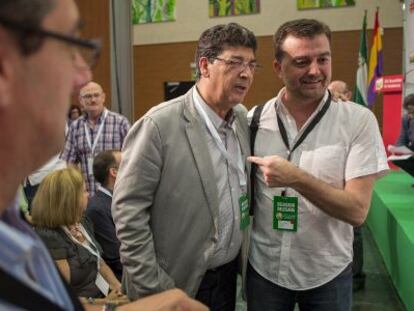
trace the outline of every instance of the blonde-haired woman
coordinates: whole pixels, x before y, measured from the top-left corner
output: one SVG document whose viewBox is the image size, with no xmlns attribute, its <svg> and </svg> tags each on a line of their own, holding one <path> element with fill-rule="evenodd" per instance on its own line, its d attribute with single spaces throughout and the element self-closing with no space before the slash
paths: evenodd
<svg viewBox="0 0 414 311">
<path fill-rule="evenodd" d="M 80 172 L 74 168 L 69 167 L 52 173 L 45 177 L 40 185 L 33 202 L 32 215 L 32 221 L 35 229 L 48 248 L 60 271 L 79 296 L 96 298 L 106 296 L 111 292 L 118 294 L 120 290 L 120 284 L 111 270 L 101 258 L 101 248 L 96 241 L 89 221 L 82 216 L 87 205 L 88 195 L 83 178 Z"/>
</svg>

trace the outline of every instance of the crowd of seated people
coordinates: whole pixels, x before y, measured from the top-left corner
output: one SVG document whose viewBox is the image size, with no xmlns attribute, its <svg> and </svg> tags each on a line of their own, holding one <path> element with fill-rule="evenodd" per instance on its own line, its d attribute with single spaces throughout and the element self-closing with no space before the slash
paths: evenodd
<svg viewBox="0 0 414 311">
<path fill-rule="evenodd" d="M 70 167 L 52 172 L 44 178 L 34 198 L 32 212 L 32 222 L 36 231 L 45 243 L 62 274 L 75 291 L 78 296 L 96 298 L 105 297 L 114 298 L 121 295 L 120 290 L 121 284 L 112 271 L 102 258 L 102 250 L 95 238 L 93 228 L 90 222 L 84 214 L 88 200 L 88 193 L 85 188 L 85 183 L 81 174 L 77 169 Z"/>
</svg>

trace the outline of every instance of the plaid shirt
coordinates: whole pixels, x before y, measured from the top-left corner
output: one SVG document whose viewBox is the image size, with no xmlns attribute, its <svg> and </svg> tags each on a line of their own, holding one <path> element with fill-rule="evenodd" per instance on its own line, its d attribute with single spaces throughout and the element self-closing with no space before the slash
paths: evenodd
<svg viewBox="0 0 414 311">
<path fill-rule="evenodd" d="M 106 116 L 101 134 L 98 139 L 93 156 L 91 153 L 91 149 L 86 138 L 85 125 L 89 130 L 92 145 L 96 138 L 101 124 L 103 120 L 104 112 L 100 116 L 95 127 L 91 129 L 87 121 L 87 117 L 83 116 L 79 118 L 71 124 L 67 135 L 64 149 L 61 158 L 71 164 L 80 163 L 82 173 L 86 182 L 87 189 L 91 197 L 95 193 L 97 186 L 92 172 L 89 172 L 88 163 L 88 157 L 95 156 L 101 151 L 114 149 L 117 150 L 121 150 L 124 139 L 130 127 L 129 121 L 123 116 L 117 113 L 108 110 L 107 116 Z"/>
</svg>

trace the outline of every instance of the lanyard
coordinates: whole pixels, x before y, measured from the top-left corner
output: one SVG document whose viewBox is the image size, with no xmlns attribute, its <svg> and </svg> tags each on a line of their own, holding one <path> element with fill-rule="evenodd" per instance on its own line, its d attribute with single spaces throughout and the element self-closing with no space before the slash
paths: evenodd
<svg viewBox="0 0 414 311">
<path fill-rule="evenodd" d="M 331 101 L 331 95 L 328 90 L 328 97 L 322 108 L 311 121 L 302 134 L 296 142 L 292 149 L 290 149 L 289 143 L 287 135 L 286 129 L 278 113 L 276 111 L 277 120 L 281 136 L 284 143 L 288 151 L 288 155 L 287 160 L 290 161 L 292 157 L 293 152 L 306 138 L 322 118 L 328 109 L 330 105 Z M 287 188 L 282 191 L 282 196 L 285 196 Z"/>
<path fill-rule="evenodd" d="M 246 186 L 246 179 L 243 162 L 241 154 L 241 149 L 236 135 L 237 146 L 238 150 L 237 158 L 237 164 L 234 159 L 227 151 L 222 140 L 212 122 L 207 115 L 203 108 L 199 102 L 199 98 L 196 99 L 198 100 L 194 100 L 195 105 L 196 109 L 201 116 L 204 121 L 209 132 L 212 136 L 220 152 L 225 158 L 228 162 L 238 173 L 239 181 L 241 187 Z"/>
<path fill-rule="evenodd" d="M 101 123 L 96 136 L 92 144 L 90 134 L 88 127 L 86 123 L 84 124 L 86 139 L 91 152 L 92 157 L 94 155 L 94 151 L 96 147 L 98 140 L 103 130 L 104 125 L 106 117 L 107 117 L 108 111 L 105 109 Z"/>
<path fill-rule="evenodd" d="M 302 134 L 296 142 L 292 149 L 290 149 L 289 142 L 287 136 L 286 128 L 285 127 L 278 113 L 276 113 L 279 128 L 282 139 L 285 145 L 288 150 L 288 156 L 287 160 L 290 161 L 292 156 L 293 151 L 302 143 L 314 128 L 317 125 L 324 115 L 329 107 L 331 102 L 331 95 L 329 91 L 328 93 L 328 97 L 322 108 L 316 115 L 310 123 L 303 132 Z"/>
<path fill-rule="evenodd" d="M 97 268 L 99 273 L 100 267 L 100 261 L 101 257 L 98 250 L 97 246 L 96 246 L 87 232 L 84 228 L 82 224 L 81 223 L 80 228 L 80 229 L 82 233 L 88 242 L 89 244 L 84 243 L 80 243 L 77 239 L 74 238 L 67 227 L 68 226 L 63 226 L 63 229 L 65 232 L 73 242 L 78 244 L 86 249 L 93 255 L 97 257 Z M 94 247 L 92 249 L 91 245 L 92 246 Z"/>
</svg>

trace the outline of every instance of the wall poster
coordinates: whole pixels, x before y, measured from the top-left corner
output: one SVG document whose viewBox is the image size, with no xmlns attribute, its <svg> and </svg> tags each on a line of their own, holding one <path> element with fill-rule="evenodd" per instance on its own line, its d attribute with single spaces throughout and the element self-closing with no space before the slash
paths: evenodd
<svg viewBox="0 0 414 311">
<path fill-rule="evenodd" d="M 250 14 L 255 14 L 260 12 L 260 0 L 209 0 L 209 16 L 211 17 L 234 16 Z"/>
<path fill-rule="evenodd" d="M 175 21 L 175 14 L 176 0 L 132 0 L 132 18 L 133 24 L 138 24 L 158 22 L 171 21 Z"/>
<path fill-rule="evenodd" d="M 339 7 L 354 6 L 356 0 L 297 0 L 297 7 L 299 10 L 306 9 L 329 8 L 330 7 Z"/>
</svg>

